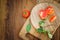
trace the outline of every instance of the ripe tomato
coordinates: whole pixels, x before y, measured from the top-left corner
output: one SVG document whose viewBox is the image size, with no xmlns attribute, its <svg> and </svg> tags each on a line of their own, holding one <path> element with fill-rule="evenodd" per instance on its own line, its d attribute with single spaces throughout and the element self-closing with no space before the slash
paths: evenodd
<svg viewBox="0 0 60 40">
<path fill-rule="evenodd" d="M 56 16 L 52 16 L 49 21 L 52 22 L 56 19 Z"/>
<path fill-rule="evenodd" d="M 49 15 L 54 13 L 54 10 L 52 6 L 48 6 L 46 9 L 47 14 Z"/>
<path fill-rule="evenodd" d="M 45 19 L 47 16 L 47 12 L 46 14 L 45 10 L 40 10 L 39 13 L 39 15 L 41 19 Z"/>
<path fill-rule="evenodd" d="M 23 9 L 23 14 L 21 15 L 25 18 L 28 18 L 30 15 L 30 11 L 26 9 L 24 11 Z"/>
</svg>

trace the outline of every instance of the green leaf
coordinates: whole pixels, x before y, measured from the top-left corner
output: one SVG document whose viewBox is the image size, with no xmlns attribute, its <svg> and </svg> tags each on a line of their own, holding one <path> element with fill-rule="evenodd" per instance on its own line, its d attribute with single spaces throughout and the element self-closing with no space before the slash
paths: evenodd
<svg viewBox="0 0 60 40">
<path fill-rule="evenodd" d="M 50 31 L 47 31 L 49 39 L 50 38 L 52 38 L 52 33 L 51 35 Z"/>
<path fill-rule="evenodd" d="M 44 21 L 40 21 L 39 24 L 40 26 L 44 26 L 45 21 L 44 23 Z"/>
<path fill-rule="evenodd" d="M 48 37 L 51 38 L 52 38 L 52 34 L 50 33 L 48 33 Z"/>
<path fill-rule="evenodd" d="M 43 28 L 41 27 L 37 29 L 37 32 L 42 33 L 43 32 Z"/>
<path fill-rule="evenodd" d="M 26 28 L 26 30 L 28 33 L 31 29 L 31 25 L 29 23 Z"/>
<path fill-rule="evenodd" d="M 47 34 L 47 32 L 44 28 L 43 30 L 43 27 L 39 26 L 41 27 L 37 29 L 37 32 Z"/>
<path fill-rule="evenodd" d="M 46 34 L 48 32 L 45 30 L 43 30 L 43 33 Z"/>
</svg>

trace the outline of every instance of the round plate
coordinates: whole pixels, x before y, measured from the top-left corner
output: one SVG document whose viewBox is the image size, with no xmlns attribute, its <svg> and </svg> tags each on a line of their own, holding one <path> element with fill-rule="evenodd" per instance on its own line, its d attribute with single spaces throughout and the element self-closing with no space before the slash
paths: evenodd
<svg viewBox="0 0 60 40">
<path fill-rule="evenodd" d="M 55 13 L 57 13 L 56 10 L 58 10 L 56 6 L 53 4 L 43 3 L 39 3 L 41 4 L 38 4 L 32 9 L 30 18 L 31 20 L 31 22 L 34 28 L 36 29 L 40 28 L 39 25 L 40 20 L 41 21 L 40 17 L 38 15 L 38 11 L 42 9 L 44 9 L 48 6 L 50 5 L 51 6 L 54 8 Z M 49 22 L 48 22 L 49 24 L 51 23 Z M 48 24 L 47 23 L 47 25 L 48 25 Z"/>
</svg>

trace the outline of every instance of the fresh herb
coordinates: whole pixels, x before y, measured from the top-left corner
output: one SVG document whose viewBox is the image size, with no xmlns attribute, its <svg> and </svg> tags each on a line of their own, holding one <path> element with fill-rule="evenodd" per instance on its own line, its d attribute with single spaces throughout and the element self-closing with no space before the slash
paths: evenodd
<svg viewBox="0 0 60 40">
<path fill-rule="evenodd" d="M 46 32 L 48 33 L 48 37 L 51 38 L 52 38 L 52 33 L 51 35 L 50 31 Z"/>
<path fill-rule="evenodd" d="M 39 24 L 40 28 L 37 29 L 37 32 L 46 34 L 46 30 L 44 30 L 42 26 L 44 26 L 45 21 L 44 23 L 44 21 L 40 21 Z"/>
<path fill-rule="evenodd" d="M 43 33 L 46 34 L 48 32 L 45 30 L 43 30 Z"/>
<path fill-rule="evenodd" d="M 41 27 L 37 29 L 37 32 L 46 34 L 48 32 L 42 28 L 44 27 Z"/>
<path fill-rule="evenodd" d="M 48 33 L 48 37 L 51 38 L 52 38 L 52 34 Z"/>
<path fill-rule="evenodd" d="M 39 26 L 44 26 L 45 21 L 44 23 L 44 21 L 40 21 L 39 24 Z"/>
<path fill-rule="evenodd" d="M 39 24 L 40 28 L 37 29 L 37 32 L 41 33 L 48 34 L 48 37 L 51 38 L 52 38 L 52 33 L 51 35 L 50 31 L 45 31 L 47 30 L 43 29 L 42 25 L 43 27 L 45 22 L 44 21 L 40 21 Z"/>
<path fill-rule="evenodd" d="M 28 33 L 31 29 L 31 24 L 28 24 L 26 28 L 26 30 Z"/>
<path fill-rule="evenodd" d="M 37 29 L 37 32 L 42 33 L 43 32 L 43 28 L 41 27 Z"/>
</svg>

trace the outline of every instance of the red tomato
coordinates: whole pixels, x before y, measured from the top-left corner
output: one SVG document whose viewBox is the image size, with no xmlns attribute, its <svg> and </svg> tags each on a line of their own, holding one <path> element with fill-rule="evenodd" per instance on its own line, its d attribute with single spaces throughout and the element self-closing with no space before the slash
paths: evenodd
<svg viewBox="0 0 60 40">
<path fill-rule="evenodd" d="M 52 22 L 56 19 L 56 16 L 52 16 L 49 21 Z"/>
<path fill-rule="evenodd" d="M 39 13 L 39 15 L 41 19 L 45 19 L 47 16 L 47 12 L 46 14 L 45 10 L 40 10 Z"/>
<path fill-rule="evenodd" d="M 23 14 L 21 15 L 25 18 L 28 18 L 30 15 L 30 11 L 26 9 L 24 11 L 23 9 Z"/>
<path fill-rule="evenodd" d="M 49 15 L 54 13 L 54 10 L 52 6 L 48 6 L 46 9 L 47 14 Z"/>
</svg>

